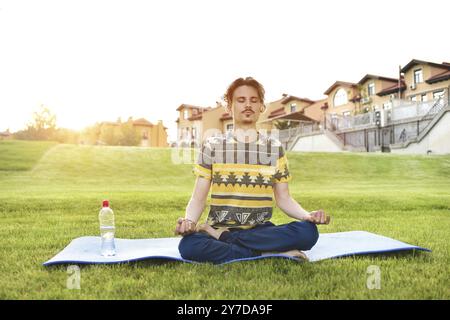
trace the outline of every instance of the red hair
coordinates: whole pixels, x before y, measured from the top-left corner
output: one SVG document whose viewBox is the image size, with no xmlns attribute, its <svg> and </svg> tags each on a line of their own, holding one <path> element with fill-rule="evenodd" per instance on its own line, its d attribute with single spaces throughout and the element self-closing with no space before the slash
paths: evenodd
<svg viewBox="0 0 450 320">
<path fill-rule="evenodd" d="M 224 101 L 230 106 L 231 104 L 234 92 L 238 87 L 243 86 L 250 86 L 256 89 L 258 93 L 258 95 L 262 103 L 264 103 L 264 99 L 265 91 L 263 85 L 256 80 L 251 77 L 246 77 L 245 79 L 243 78 L 239 78 L 233 81 L 229 86 L 225 94 L 224 95 Z"/>
</svg>

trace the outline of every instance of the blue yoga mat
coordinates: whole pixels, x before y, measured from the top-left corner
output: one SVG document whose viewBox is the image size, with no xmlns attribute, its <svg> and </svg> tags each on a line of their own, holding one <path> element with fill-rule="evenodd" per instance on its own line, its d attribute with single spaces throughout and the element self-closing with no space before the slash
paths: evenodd
<svg viewBox="0 0 450 320">
<path fill-rule="evenodd" d="M 55 256 L 42 265 L 47 266 L 58 264 L 107 264 L 122 263 L 150 259 L 159 259 L 180 261 L 193 263 L 193 261 L 183 259 L 178 250 L 178 245 L 181 237 L 167 238 L 143 239 L 115 239 L 116 249 L 116 255 L 111 257 L 105 257 L 101 256 L 100 251 L 101 241 L 100 237 L 87 236 L 74 239 L 70 244 Z M 334 258 L 357 255 L 394 252 L 406 250 L 416 250 L 431 251 L 429 249 L 408 244 L 397 240 L 363 231 L 352 231 L 335 233 L 320 234 L 318 241 L 312 249 L 304 252 L 311 262 Z M 224 263 L 229 263 L 241 261 L 271 258 L 284 258 L 299 261 L 301 260 L 280 254 L 267 255 L 249 258 L 232 260 Z"/>
</svg>

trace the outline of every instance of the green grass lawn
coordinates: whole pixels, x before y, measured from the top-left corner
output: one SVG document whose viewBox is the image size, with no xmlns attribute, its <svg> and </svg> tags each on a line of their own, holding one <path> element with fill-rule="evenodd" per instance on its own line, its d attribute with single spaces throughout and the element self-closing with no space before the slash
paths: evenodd
<svg viewBox="0 0 450 320">
<path fill-rule="evenodd" d="M 288 153 L 293 178 L 289 190 L 307 211 L 322 208 L 333 216 L 332 224 L 318 227 L 322 233 L 356 230 L 365 230 L 431 249 L 432 253 L 421 252 L 351 257 L 303 264 L 281 259 L 271 259 L 216 266 L 209 264 L 194 265 L 175 262 L 139 262 L 130 264 L 81 266 L 81 290 L 67 290 L 67 266 L 42 267 L 43 263 L 65 247 L 73 238 L 98 234 L 98 213 L 103 199 L 109 199 L 116 215 L 117 238 L 172 237 L 176 219 L 182 216 L 193 186 L 194 178 L 189 164 L 172 164 L 171 150 L 122 147 L 77 146 L 51 143 L 10 141 L 0 143 L 0 299 L 319 299 L 449 299 L 450 232 L 450 156 L 405 156 L 386 154 L 358 154 Z M 377 265 L 381 271 L 381 290 L 369 290 L 366 285 L 369 265 Z M 272 221 L 277 224 L 289 222 L 290 218 L 276 208 Z"/>
</svg>

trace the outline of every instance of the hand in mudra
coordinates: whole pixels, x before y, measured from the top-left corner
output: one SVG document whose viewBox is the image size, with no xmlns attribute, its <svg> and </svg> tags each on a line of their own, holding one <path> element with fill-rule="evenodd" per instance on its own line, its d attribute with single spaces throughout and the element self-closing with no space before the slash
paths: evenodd
<svg viewBox="0 0 450 320">
<path fill-rule="evenodd" d="M 321 208 L 320 210 L 314 211 L 311 212 L 309 216 L 305 219 L 305 221 L 309 221 L 316 224 L 328 224 L 330 223 L 330 219 L 331 217 L 325 213 Z"/>
<path fill-rule="evenodd" d="M 179 218 L 177 222 L 177 225 L 175 230 L 175 234 L 178 235 L 182 235 L 182 236 L 190 234 L 195 232 L 196 230 L 196 223 L 188 219 L 183 218 Z"/>
</svg>

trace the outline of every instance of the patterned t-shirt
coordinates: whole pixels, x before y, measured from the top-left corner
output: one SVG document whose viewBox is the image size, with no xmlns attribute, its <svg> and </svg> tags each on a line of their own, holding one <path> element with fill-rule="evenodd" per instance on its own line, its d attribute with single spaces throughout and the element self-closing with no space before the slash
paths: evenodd
<svg viewBox="0 0 450 320">
<path fill-rule="evenodd" d="M 273 189 L 274 183 L 288 182 L 291 178 L 288 167 L 288 161 L 281 143 L 272 137 L 259 134 L 256 142 L 244 143 L 236 140 L 231 133 L 223 136 L 209 138 L 202 145 L 197 162 L 194 167 L 193 171 L 196 176 L 211 180 L 211 203 L 207 223 L 215 227 L 226 227 L 249 228 L 269 220 L 272 216 L 273 196 Z"/>
</svg>

